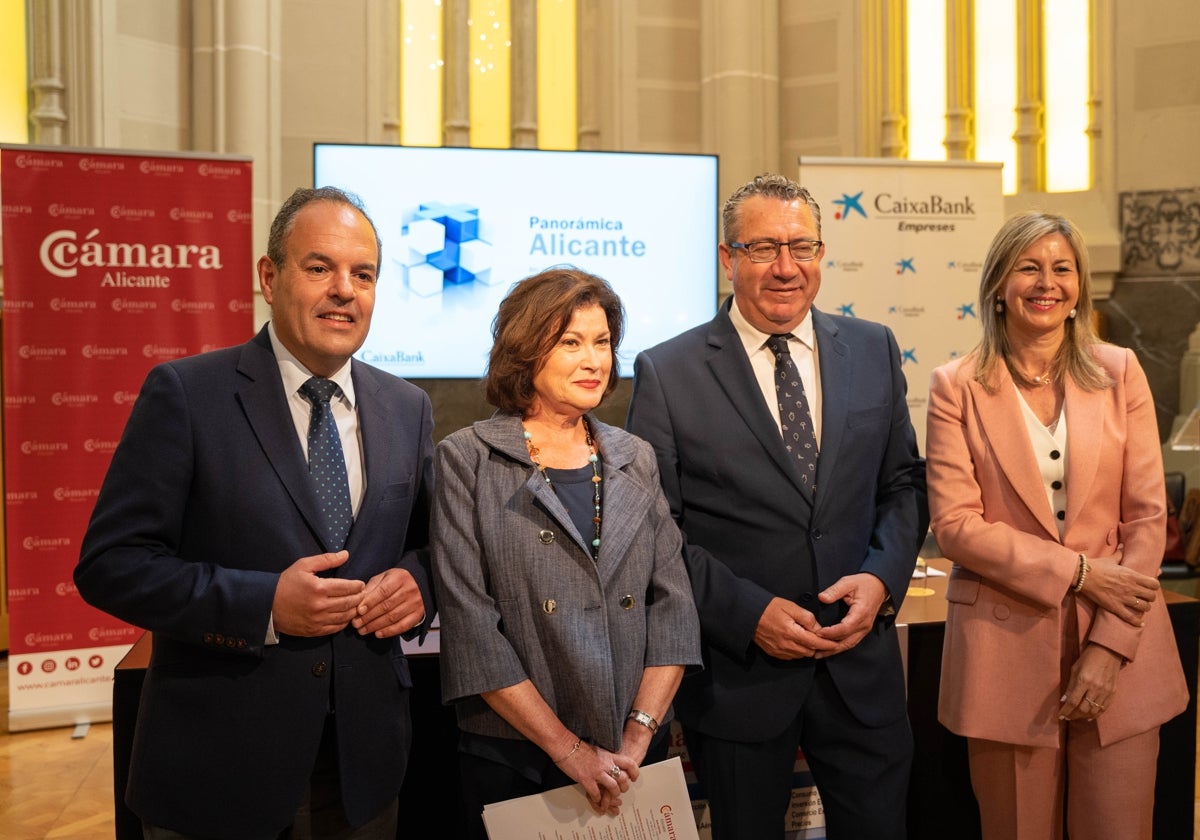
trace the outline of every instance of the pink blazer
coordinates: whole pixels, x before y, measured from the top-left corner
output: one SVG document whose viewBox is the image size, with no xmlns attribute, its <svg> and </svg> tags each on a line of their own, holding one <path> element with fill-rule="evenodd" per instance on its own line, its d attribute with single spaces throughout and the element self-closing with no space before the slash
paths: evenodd
<svg viewBox="0 0 1200 840">
<path fill-rule="evenodd" d="M 1165 540 L 1165 489 L 1155 410 L 1146 378 L 1131 350 L 1103 344 L 1094 353 L 1116 383 L 1112 388 L 1088 393 L 1068 379 L 1065 388 L 1067 443 L 1065 532 L 1061 542 L 1012 379 L 1001 364 L 995 394 L 973 381 L 973 355 L 944 365 L 933 372 L 927 422 L 927 468 L 931 525 L 943 555 L 955 562 L 947 588 L 948 611 L 938 713 L 943 725 L 961 735 L 1029 746 L 1057 746 L 1061 731 L 1057 714 L 1071 664 L 1061 657 L 1066 610 L 1075 609 L 1080 638 L 1101 644 L 1127 659 L 1106 712 L 1096 720 L 1102 745 L 1157 727 L 1184 710 L 1189 696 L 1167 611 L 1160 595 L 1138 629 L 1070 592 L 1078 572 L 1078 555 L 1105 556 L 1124 543 L 1123 563 L 1151 576 L 1159 573 Z"/>
</svg>

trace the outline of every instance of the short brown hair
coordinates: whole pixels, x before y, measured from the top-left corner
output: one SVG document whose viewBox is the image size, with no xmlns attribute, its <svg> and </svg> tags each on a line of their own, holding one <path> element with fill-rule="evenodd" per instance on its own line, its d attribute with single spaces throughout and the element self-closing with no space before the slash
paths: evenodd
<svg viewBox="0 0 1200 840">
<path fill-rule="evenodd" d="M 484 393 L 488 402 L 507 413 L 522 414 L 531 404 L 534 397 L 534 377 L 567 328 L 575 311 L 584 306 L 599 305 L 605 313 L 610 335 L 612 365 L 603 396 L 607 397 L 615 390 L 619 378 L 617 352 L 622 335 L 625 316 L 623 304 L 605 279 L 571 266 L 555 266 L 520 280 L 512 287 L 500 305 L 492 324 L 493 344 L 483 382 Z"/>
</svg>

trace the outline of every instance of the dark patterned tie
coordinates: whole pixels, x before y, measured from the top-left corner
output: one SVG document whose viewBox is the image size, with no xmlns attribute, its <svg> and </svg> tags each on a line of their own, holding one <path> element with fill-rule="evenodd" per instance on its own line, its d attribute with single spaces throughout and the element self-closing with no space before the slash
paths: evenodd
<svg viewBox="0 0 1200 840">
<path fill-rule="evenodd" d="M 788 346 L 789 334 L 775 334 L 768 339 L 767 344 L 776 357 L 775 383 L 783 438 L 787 450 L 795 457 L 800 469 L 801 481 L 814 492 L 818 449 L 809 409 L 799 372 L 792 359 Z"/>
<path fill-rule="evenodd" d="M 310 475 L 313 480 L 321 513 L 324 519 L 327 545 L 330 551 L 338 551 L 343 548 L 353 520 L 346 465 L 339 434 L 329 401 L 338 389 L 337 384 L 329 379 L 314 377 L 304 383 L 299 390 L 313 403 L 307 437 Z"/>
</svg>

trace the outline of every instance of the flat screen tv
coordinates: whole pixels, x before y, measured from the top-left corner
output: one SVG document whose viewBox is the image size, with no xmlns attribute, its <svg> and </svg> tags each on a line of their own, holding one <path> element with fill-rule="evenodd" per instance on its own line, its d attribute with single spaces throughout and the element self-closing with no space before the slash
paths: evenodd
<svg viewBox="0 0 1200 840">
<path fill-rule="evenodd" d="M 366 205 L 383 241 L 383 257 L 371 330 L 357 357 L 405 378 L 478 378 L 483 374 L 491 344 L 491 324 L 501 300 L 515 281 L 553 265 L 570 264 L 607 279 L 625 304 L 627 323 L 618 356 L 622 376 L 631 376 L 636 353 L 714 316 L 717 304 L 717 157 L 709 155 L 415 147 L 318 143 L 314 147 L 314 184 L 336 186 L 356 193 Z"/>
</svg>

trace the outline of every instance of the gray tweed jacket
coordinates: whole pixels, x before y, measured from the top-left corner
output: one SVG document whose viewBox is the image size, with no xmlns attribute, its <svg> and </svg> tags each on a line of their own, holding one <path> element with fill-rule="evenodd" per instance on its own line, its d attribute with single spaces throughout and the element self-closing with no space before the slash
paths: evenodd
<svg viewBox="0 0 1200 840">
<path fill-rule="evenodd" d="M 433 518 L 432 553 L 441 627 L 441 668 L 443 701 L 456 704 L 460 728 L 471 733 L 514 738 L 523 737 L 484 702 L 478 694 L 530 679 L 564 724 L 574 732 L 610 750 L 619 750 L 622 729 L 646 666 L 701 664 L 698 619 L 681 552 L 681 537 L 661 490 L 655 457 L 648 444 L 618 428 L 588 418 L 602 463 L 602 538 L 597 562 L 590 555 L 590 538 L 580 535 L 555 493 L 538 474 L 528 454 L 519 417 L 498 415 L 451 434 L 438 445 L 435 459 L 436 491 Z"/>
</svg>

